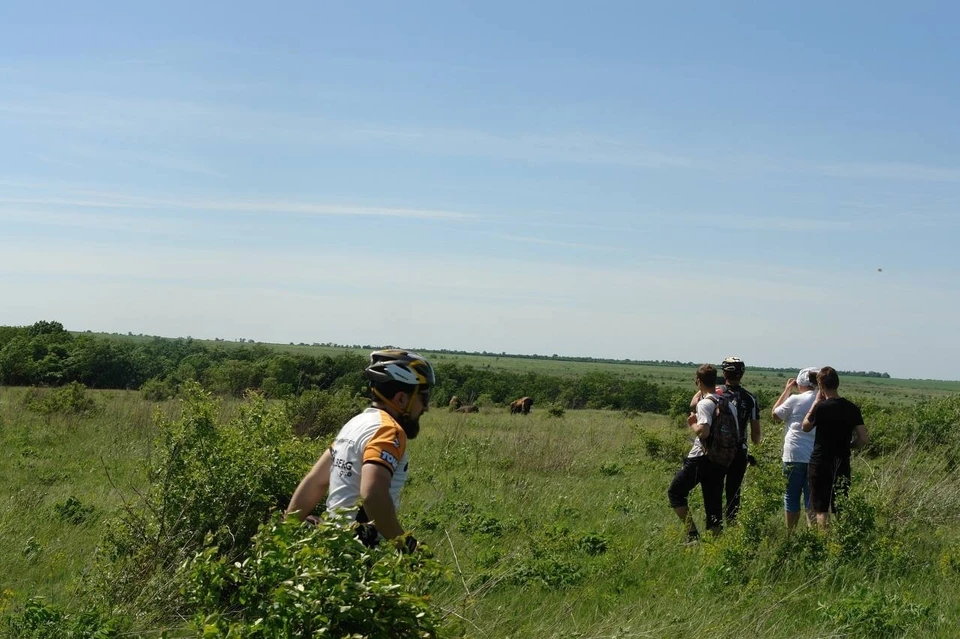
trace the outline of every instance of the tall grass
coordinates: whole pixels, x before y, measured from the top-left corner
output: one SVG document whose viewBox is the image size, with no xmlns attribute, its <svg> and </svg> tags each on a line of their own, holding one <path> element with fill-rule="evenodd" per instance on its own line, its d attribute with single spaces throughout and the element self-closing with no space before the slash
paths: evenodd
<svg viewBox="0 0 960 639">
<path fill-rule="evenodd" d="M 477 637 L 840 637 L 954 637 L 960 616 L 960 483 L 948 457 L 909 441 L 879 457 L 858 456 L 854 461 L 854 488 L 843 515 L 827 535 L 801 530 L 789 539 L 783 529 L 779 428 L 768 428 L 767 440 L 753 451 L 760 463 L 747 471 L 740 524 L 694 547 L 684 547 L 681 524 L 667 504 L 666 489 L 686 450 L 686 433 L 677 420 L 662 416 L 595 411 L 567 411 L 557 418 L 538 408 L 529 416 L 509 415 L 504 407 L 470 415 L 431 411 L 424 416 L 421 436 L 411 443 L 410 480 L 402 496 L 401 520 L 450 569 L 450 577 L 432 584 L 432 599 L 447 635 Z M 157 460 L 155 410 L 170 420 L 180 418 L 178 403 L 149 403 L 133 392 L 92 393 L 100 409 L 92 415 L 40 414 L 27 408 L 25 389 L 0 389 L 0 590 L 8 615 L 30 596 L 41 595 L 66 608 L 79 605 L 78 580 L 95 565 L 91 561 L 105 525 L 150 490 L 147 467 Z M 169 618 L 161 624 L 181 637 L 191 633 L 185 621 Z M 224 423 L 237 415 L 237 404 L 229 401 L 217 418 Z M 702 522 L 703 508 L 696 490 L 690 498 L 694 516 Z M 317 451 L 318 442 L 301 444 Z"/>
</svg>

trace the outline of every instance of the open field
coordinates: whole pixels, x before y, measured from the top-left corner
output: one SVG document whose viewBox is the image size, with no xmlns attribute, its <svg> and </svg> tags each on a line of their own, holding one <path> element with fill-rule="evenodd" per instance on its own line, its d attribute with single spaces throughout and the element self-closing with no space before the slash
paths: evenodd
<svg viewBox="0 0 960 639">
<path fill-rule="evenodd" d="M 943 460 L 908 447 L 889 457 L 855 459 L 855 499 L 845 524 L 829 537 L 803 534 L 788 542 L 781 529 L 779 456 L 780 430 L 767 424 L 767 440 L 755 451 L 762 463 L 748 472 L 741 525 L 694 548 L 682 547 L 680 525 L 666 502 L 665 490 L 687 447 L 684 431 L 664 416 L 603 411 L 569 411 L 558 419 L 537 408 L 529 417 L 512 416 L 499 407 L 475 416 L 435 410 L 425 414 L 421 436 L 411 444 L 411 478 L 402 497 L 401 518 L 450 570 L 450 578 L 432 586 L 432 601 L 444 611 L 447 633 L 472 637 L 778 637 L 873 636 L 954 637 L 960 617 L 960 481 Z M 157 410 L 176 417 L 178 402 L 148 403 L 137 392 L 91 392 L 102 409 L 92 417 L 39 416 L 24 406 L 27 389 L 0 388 L 0 550 L 0 591 L 8 608 L 30 595 L 42 595 L 62 606 L 77 604 L 77 579 L 93 567 L 92 556 L 107 522 L 146 489 L 157 429 L 150 416 Z M 236 413 L 237 399 L 221 405 L 221 423 Z M 170 622 L 171 636 L 190 636 L 184 624 Z M 691 504 L 702 529 L 703 508 L 695 492 Z M 313 457 L 324 442 L 306 442 Z"/>
</svg>

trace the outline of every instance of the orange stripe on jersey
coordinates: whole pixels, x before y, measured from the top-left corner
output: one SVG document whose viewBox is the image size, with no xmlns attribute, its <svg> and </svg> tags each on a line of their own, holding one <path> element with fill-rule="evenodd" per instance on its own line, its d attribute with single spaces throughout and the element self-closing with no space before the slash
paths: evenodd
<svg viewBox="0 0 960 639">
<path fill-rule="evenodd" d="M 363 463 L 376 463 L 386 466 L 392 473 L 396 471 L 404 454 L 406 445 L 406 435 L 400 426 L 390 414 L 380 410 L 381 425 L 366 445 L 363 455 Z"/>
</svg>

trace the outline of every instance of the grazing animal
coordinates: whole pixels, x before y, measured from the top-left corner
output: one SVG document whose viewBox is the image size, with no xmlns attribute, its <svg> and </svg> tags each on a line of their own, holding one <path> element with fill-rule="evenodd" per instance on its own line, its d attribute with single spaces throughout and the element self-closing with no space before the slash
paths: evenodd
<svg viewBox="0 0 960 639">
<path fill-rule="evenodd" d="M 463 413 L 479 413 L 479 408 L 474 405 L 464 405 L 454 410 L 454 412 Z"/>
<path fill-rule="evenodd" d="M 461 407 L 462 403 L 460 399 L 455 395 L 451 397 L 451 398 L 448 404 L 449 409 L 451 412 L 455 411 Z"/>
<path fill-rule="evenodd" d="M 533 401 L 532 397 L 525 396 L 510 403 L 510 414 L 521 414 L 525 415 L 529 414 Z"/>
</svg>

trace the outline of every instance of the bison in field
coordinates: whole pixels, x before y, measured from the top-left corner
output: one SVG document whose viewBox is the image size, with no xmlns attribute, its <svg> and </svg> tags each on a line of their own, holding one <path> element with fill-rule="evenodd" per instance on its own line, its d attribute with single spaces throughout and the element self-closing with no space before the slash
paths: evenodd
<svg viewBox="0 0 960 639">
<path fill-rule="evenodd" d="M 510 414 L 529 414 L 533 402 L 533 398 L 525 396 L 510 403 Z"/>
<path fill-rule="evenodd" d="M 479 413 L 479 408 L 474 405 L 464 405 L 455 409 L 454 412 L 463 413 Z"/>
</svg>

